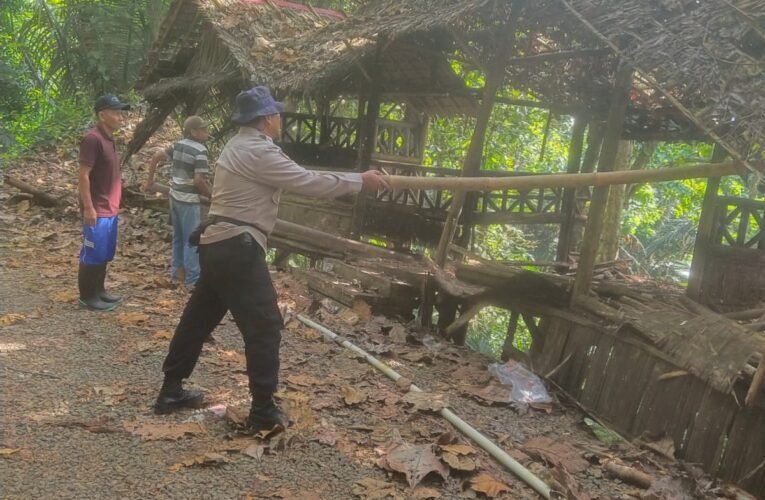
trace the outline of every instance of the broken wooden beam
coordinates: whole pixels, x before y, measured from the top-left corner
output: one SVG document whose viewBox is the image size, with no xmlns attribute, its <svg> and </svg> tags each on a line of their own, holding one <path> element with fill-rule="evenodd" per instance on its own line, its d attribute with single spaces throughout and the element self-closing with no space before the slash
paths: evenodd
<svg viewBox="0 0 765 500">
<path fill-rule="evenodd" d="M 743 174 L 748 170 L 738 161 L 729 161 L 720 163 L 702 163 L 693 165 L 646 170 L 636 170 L 571 174 L 546 174 L 500 177 L 422 177 L 390 175 L 386 177 L 394 191 L 409 189 L 467 191 L 489 191 L 513 189 L 526 190 L 541 188 L 571 188 L 669 181 Z"/>
<path fill-rule="evenodd" d="M 754 375 L 745 399 L 745 405 L 751 408 L 757 400 L 760 389 L 765 381 L 765 363 L 761 357 L 759 365 Z"/>
<path fill-rule="evenodd" d="M 60 205 L 60 200 L 49 194 L 25 182 L 10 176 L 6 174 L 4 177 L 6 183 L 26 193 L 31 194 L 36 201 L 41 205 L 47 207 L 54 207 Z"/>
<path fill-rule="evenodd" d="M 738 321 L 755 319 L 765 315 L 765 308 L 761 307 L 757 308 L 749 309 L 746 310 L 736 311 L 728 313 L 724 313 L 723 316 L 729 319 Z"/>
<path fill-rule="evenodd" d="M 277 219 L 274 229 L 269 237 L 273 246 L 277 246 L 283 242 L 288 249 L 299 251 L 307 244 L 312 248 L 311 252 L 316 253 L 326 252 L 330 256 L 337 257 L 348 254 L 372 257 L 378 257 L 399 260 L 412 261 L 412 256 L 389 250 L 373 245 L 347 239 L 287 221 Z M 170 189 L 166 186 L 156 183 L 151 187 L 155 191 L 166 194 Z M 210 204 L 209 199 L 202 197 L 202 203 Z"/>
</svg>

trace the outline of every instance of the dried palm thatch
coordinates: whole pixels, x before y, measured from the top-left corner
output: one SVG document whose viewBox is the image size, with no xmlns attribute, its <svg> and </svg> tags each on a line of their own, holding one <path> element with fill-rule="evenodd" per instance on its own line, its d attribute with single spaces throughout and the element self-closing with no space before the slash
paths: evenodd
<svg viewBox="0 0 765 500">
<path fill-rule="evenodd" d="M 765 2 L 754 0 L 709 0 L 702 2 L 691 0 L 561 0 L 576 18 L 639 70 L 654 92 L 654 101 L 669 101 L 720 143 L 735 157 L 760 160 L 764 155 L 765 138 Z"/>
<path fill-rule="evenodd" d="M 267 84 L 282 92 L 332 97 L 342 94 L 364 95 L 374 85 L 383 95 L 400 97 L 420 109 L 439 114 L 472 113 L 481 89 L 469 89 L 454 70 L 454 63 L 466 72 L 485 68 L 500 43 L 512 43 L 512 56 L 507 65 L 506 90 L 532 97 L 555 111 L 602 116 L 617 62 L 621 57 L 638 70 L 626 126 L 626 137 L 674 140 L 710 137 L 725 146 L 734 158 L 761 159 L 765 142 L 765 83 L 762 71 L 765 42 L 765 2 L 753 0 L 543 0 L 382 0 L 369 3 L 352 17 L 277 0 L 176 0 L 140 82 L 147 95 L 158 98 L 183 86 L 182 80 L 160 81 L 164 78 L 185 75 L 213 85 L 225 74 L 245 82 Z M 209 44 L 203 35 L 219 40 L 226 50 L 202 64 L 194 53 Z M 188 83 L 196 92 L 205 85 Z"/>
</svg>

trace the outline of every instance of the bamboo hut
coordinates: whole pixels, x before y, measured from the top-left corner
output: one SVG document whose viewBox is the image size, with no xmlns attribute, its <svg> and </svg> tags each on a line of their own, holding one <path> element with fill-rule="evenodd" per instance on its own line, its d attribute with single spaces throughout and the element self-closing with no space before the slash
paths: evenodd
<svg viewBox="0 0 765 500">
<path fill-rule="evenodd" d="M 504 357 L 519 356 L 511 342 L 520 321 L 528 327 L 535 341 L 526 361 L 626 436 L 667 435 L 673 439 L 677 455 L 756 492 L 765 491 L 765 399 L 763 392 L 765 337 L 731 320 L 765 299 L 765 279 L 760 271 L 765 247 L 765 202 L 717 196 L 721 174 L 758 176 L 765 154 L 765 80 L 761 71 L 765 47 L 765 5 L 750 0 L 618 0 L 513 0 L 385 0 L 372 3 L 352 16 L 278 0 L 175 0 L 137 86 L 153 108 L 135 134 L 127 155 L 135 153 L 176 107 L 220 117 L 217 137 L 229 133 L 225 120 L 235 93 L 252 84 L 268 84 L 293 106 L 284 116 L 283 148 L 300 163 L 315 168 L 359 170 L 376 167 L 407 178 L 529 176 L 522 171 L 496 173 L 481 170 L 488 119 L 495 104 L 531 106 L 574 117 L 568 163 L 560 169 L 569 174 L 607 174 L 614 166 L 619 140 L 666 141 L 705 140 L 717 144 L 713 162 L 729 162 L 696 171 L 696 176 L 709 177 L 687 295 L 658 287 L 593 280 L 610 184 L 587 189 L 578 184 L 464 191 L 422 185 L 367 199 L 327 203 L 285 196 L 279 217 L 344 237 L 379 236 L 404 246 L 414 240 L 435 248 L 436 265 L 425 269 L 416 261 L 388 266 L 378 260 L 369 265 L 419 291 L 420 320 L 427 326 L 434 306 L 439 307 L 440 328 L 458 342 L 463 341 L 468 322 L 484 305 L 497 305 L 512 310 Z M 542 224 L 559 226 L 557 265 L 576 269 L 576 277 L 526 271 L 477 258 L 464 262 L 472 227 L 483 224 Z M 475 116 L 475 127 L 461 172 L 421 165 L 430 116 Z M 337 257 L 338 241 L 330 252 L 317 243 L 277 237 L 285 249 Z M 382 277 L 333 263 L 334 269 L 354 282 L 374 282 L 379 291 Z M 329 287 L 312 273 L 315 289 L 351 304 L 358 296 Z M 484 74 L 483 88 L 470 88 L 454 69 L 455 65 Z M 509 98 L 511 88 L 533 98 Z"/>
</svg>

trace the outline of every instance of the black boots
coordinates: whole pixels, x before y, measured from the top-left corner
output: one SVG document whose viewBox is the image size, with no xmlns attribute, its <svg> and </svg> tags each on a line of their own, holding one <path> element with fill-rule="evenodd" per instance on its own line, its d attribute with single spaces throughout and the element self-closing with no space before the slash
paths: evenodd
<svg viewBox="0 0 765 500">
<path fill-rule="evenodd" d="M 92 310 L 103 311 L 109 311 L 116 308 L 116 302 L 107 302 L 101 296 L 105 274 L 105 270 L 106 264 L 98 265 L 79 264 L 78 283 L 80 296 L 79 301 L 81 305 Z"/>
<path fill-rule="evenodd" d="M 255 433 L 262 431 L 269 431 L 281 426 L 283 431 L 288 425 L 289 421 L 287 415 L 280 411 L 271 398 L 264 402 L 257 402 L 253 400 L 250 413 L 247 420 L 247 431 Z"/>
<path fill-rule="evenodd" d="M 105 283 L 107 264 L 105 263 L 97 266 L 99 270 L 98 275 L 97 288 L 98 296 L 103 302 L 112 303 L 117 303 L 121 301 L 121 297 L 112 295 L 106 292 L 104 285 Z"/>
<path fill-rule="evenodd" d="M 203 392 L 196 390 L 189 390 L 183 389 L 181 380 L 168 379 L 166 376 L 154 406 L 154 413 L 162 415 L 169 414 L 176 410 L 183 408 L 201 408 L 203 404 Z"/>
</svg>

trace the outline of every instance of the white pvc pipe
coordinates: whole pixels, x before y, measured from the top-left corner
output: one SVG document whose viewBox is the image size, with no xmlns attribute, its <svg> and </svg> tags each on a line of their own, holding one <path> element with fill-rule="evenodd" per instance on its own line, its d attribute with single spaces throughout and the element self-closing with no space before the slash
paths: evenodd
<svg viewBox="0 0 765 500">
<path fill-rule="evenodd" d="M 456 428 L 482 448 L 513 473 L 532 488 L 544 498 L 549 500 L 551 496 L 551 488 L 545 483 L 495 444 L 448 409 L 444 408 L 439 413 Z M 321 333 L 327 338 L 363 356 L 368 363 L 382 372 L 391 379 L 396 381 L 403 377 L 388 366 L 357 346 L 318 323 L 301 315 L 297 315 L 298 320 Z M 415 385 L 411 384 L 408 390 L 416 392 L 424 392 Z"/>
</svg>

